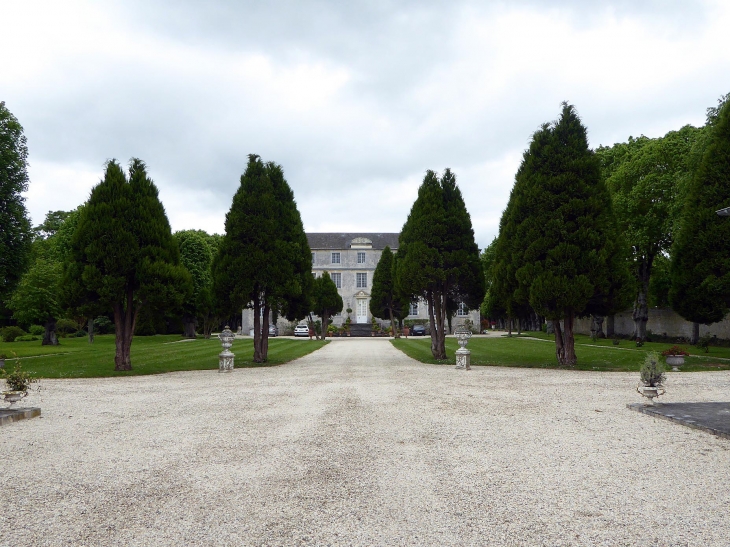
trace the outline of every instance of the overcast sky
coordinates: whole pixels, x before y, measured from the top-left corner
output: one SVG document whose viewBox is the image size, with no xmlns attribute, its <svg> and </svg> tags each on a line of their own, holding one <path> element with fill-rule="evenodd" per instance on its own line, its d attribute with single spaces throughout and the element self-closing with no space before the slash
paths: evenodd
<svg viewBox="0 0 730 547">
<path fill-rule="evenodd" d="M 26 202 L 34 224 L 40 223 L 48 210 L 70 210 L 87 199 L 90 189 L 101 179 L 106 159 L 142 158 L 156 183 L 173 229 L 197 228 L 219 233 L 250 152 L 281 164 L 294 193 L 307 231 L 399 231 L 407 216 L 426 169 L 455 171 L 481 248 L 494 238 L 523 152 L 540 123 L 556 119 L 563 99 L 575 105 L 587 128 L 592 148 L 643 134 L 654 138 L 686 124 L 703 125 L 706 109 L 730 88 L 730 1 L 521 1 L 499 2 L 379 0 L 358 3 L 338 1 L 79 1 L 0 0 L 2 14 L 0 97 L 24 127 L 28 141 L 31 183 Z"/>
</svg>

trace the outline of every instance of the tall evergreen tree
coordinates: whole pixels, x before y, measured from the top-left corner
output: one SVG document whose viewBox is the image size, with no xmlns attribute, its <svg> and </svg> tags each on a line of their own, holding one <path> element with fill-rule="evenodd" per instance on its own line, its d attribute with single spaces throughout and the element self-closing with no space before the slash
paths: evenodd
<svg viewBox="0 0 730 547">
<path fill-rule="evenodd" d="M 709 142 L 689 189 L 682 218 L 682 223 L 672 250 L 670 302 L 674 310 L 686 319 L 695 323 L 710 324 L 722 320 L 730 309 L 730 224 L 729 218 L 719 217 L 715 211 L 730 206 L 730 100 L 719 112 L 714 122 L 710 124 L 711 134 Z"/>
<path fill-rule="evenodd" d="M 309 310 L 313 279 L 311 273 L 311 254 L 293 193 L 284 177 L 282 168 L 273 162 L 263 163 L 259 156 L 252 154 L 226 217 L 226 231 L 213 262 L 214 293 L 221 310 L 232 315 L 243 308 L 254 309 L 254 362 L 265 362 L 267 358 L 269 313 L 274 312 L 291 320 L 304 318 Z"/>
<path fill-rule="evenodd" d="M 312 291 L 311 304 L 311 311 L 320 317 L 322 326 L 321 333 L 321 339 L 325 338 L 331 317 L 337 313 L 341 312 L 343 308 L 343 301 L 334 282 L 326 270 L 322 275 L 314 280 Z"/>
<path fill-rule="evenodd" d="M 446 317 L 451 304 L 462 302 L 470 309 L 478 309 L 484 297 L 485 281 L 470 219 L 454 174 L 447 168 L 440 178 L 434 171 L 428 170 L 399 238 L 399 247 L 397 255 L 396 282 L 403 295 L 409 299 L 423 298 L 428 305 L 431 340 L 431 350 L 434 358 L 442 360 L 447 358 L 445 348 L 445 333 Z"/>
<path fill-rule="evenodd" d="M 394 256 L 389 246 L 385 246 L 373 275 L 371 294 L 369 306 L 372 315 L 379 318 L 390 320 L 396 338 L 400 338 L 396 325 L 396 319 L 400 318 L 408 308 L 410 304 L 409 300 L 401 296 L 395 283 Z"/>
<path fill-rule="evenodd" d="M 577 361 L 574 349 L 573 324 L 575 317 L 587 315 L 606 309 L 613 285 L 626 278 L 621 273 L 621 248 L 609 194 L 601 178 L 598 160 L 588 147 L 586 130 L 571 105 L 564 103 L 559 121 L 545 126 L 536 132 L 517 175 L 511 214 L 515 223 L 509 245 L 518 286 L 515 300 L 521 303 L 527 294 L 529 304 L 540 314 L 553 321 L 555 329 L 556 355 L 560 365 L 574 366 Z"/>
<path fill-rule="evenodd" d="M 0 102 L 0 326 L 8 320 L 9 314 L 5 304 L 27 267 L 32 239 L 31 228 L 22 193 L 28 189 L 27 159 L 28 152 L 26 138 L 23 133 L 23 129 L 19 122 L 6 107 L 4 102 Z"/>
<path fill-rule="evenodd" d="M 64 284 L 73 286 L 69 292 L 78 302 L 95 304 L 114 313 L 116 339 L 115 370 L 131 370 L 130 348 L 140 310 L 146 307 L 156 311 L 162 310 L 171 311 L 179 307 L 191 288 L 190 275 L 180 263 L 178 246 L 172 236 L 169 223 L 158 195 L 158 190 L 147 174 L 145 165 L 140 159 L 131 159 L 128 179 L 115 159 L 107 163 L 104 179 L 93 188 L 87 204 L 83 207 L 71 244 L 71 256 L 64 271 Z"/>
</svg>

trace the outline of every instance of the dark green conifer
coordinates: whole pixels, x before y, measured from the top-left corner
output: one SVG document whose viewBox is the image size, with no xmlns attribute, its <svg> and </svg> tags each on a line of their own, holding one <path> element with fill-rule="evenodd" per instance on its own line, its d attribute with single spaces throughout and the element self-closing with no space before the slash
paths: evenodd
<svg viewBox="0 0 730 547">
<path fill-rule="evenodd" d="M 321 276 L 315 279 L 312 290 L 311 307 L 311 311 L 320 317 L 322 326 L 321 335 L 321 339 L 325 338 L 331 317 L 337 313 L 341 312 L 343 308 L 343 301 L 334 282 L 326 270 Z"/>
<path fill-rule="evenodd" d="M 396 283 L 403 296 L 411 300 L 421 297 L 428 305 L 431 336 L 431 351 L 435 359 L 446 359 L 444 332 L 450 303 L 462 302 L 470 309 L 478 309 L 484 297 L 485 283 L 478 248 L 475 242 L 471 221 L 453 173 L 447 168 L 441 177 L 431 170 L 427 171 L 415 201 L 400 234 L 396 273 Z"/>
<path fill-rule="evenodd" d="M 621 247 L 612 210 L 610 196 L 601 178 L 598 160 L 588 147 L 586 131 L 572 106 L 564 103 L 560 119 L 552 125 L 545 125 L 536 132 L 517 175 L 511 208 L 507 224 L 511 224 L 508 246 L 517 286 L 511 295 L 517 305 L 524 305 L 525 297 L 534 310 L 554 322 L 556 338 L 556 356 L 561 365 L 574 366 L 577 360 L 574 349 L 573 324 L 575 317 L 593 314 L 608 308 L 611 296 L 627 277 L 622 260 Z"/>
<path fill-rule="evenodd" d="M 723 320 L 730 308 L 730 218 L 717 216 L 716 210 L 730 206 L 730 100 L 719 112 L 715 123 L 711 125 L 710 140 L 689 188 L 681 225 L 672 252 L 670 301 L 673 309 L 686 319 L 695 323 L 709 324 Z"/>
<path fill-rule="evenodd" d="M 104 179 L 93 188 L 88 202 L 82 209 L 71 243 L 71 250 L 64 274 L 64 284 L 69 285 L 69 293 L 78 305 L 96 306 L 114 314 L 116 341 L 115 370 L 131 370 L 130 349 L 140 311 L 146 308 L 155 313 L 171 312 L 177 309 L 191 289 L 190 275 L 180 263 L 178 246 L 172 236 L 169 223 L 154 183 L 147 175 L 145 164 L 140 159 L 131 159 L 128 180 L 118 162 L 112 160 L 107 163 Z"/>
<path fill-rule="evenodd" d="M 225 223 L 226 232 L 220 243 L 213 265 L 214 294 L 222 312 L 235 315 L 243 308 L 254 309 L 254 362 L 266 362 L 268 349 L 268 328 L 270 311 L 292 320 L 304 318 L 309 310 L 312 285 L 311 254 L 293 193 L 284 177 L 282 167 L 272 162 L 264 164 L 258 156 L 251 154 Z"/>
<path fill-rule="evenodd" d="M 389 320 L 394 331 L 395 337 L 399 339 L 399 334 L 395 320 L 405 315 L 410 304 L 409 300 L 400 296 L 395 283 L 394 256 L 389 246 L 385 246 L 374 272 L 369 306 L 372 315 L 379 318 Z"/>
</svg>

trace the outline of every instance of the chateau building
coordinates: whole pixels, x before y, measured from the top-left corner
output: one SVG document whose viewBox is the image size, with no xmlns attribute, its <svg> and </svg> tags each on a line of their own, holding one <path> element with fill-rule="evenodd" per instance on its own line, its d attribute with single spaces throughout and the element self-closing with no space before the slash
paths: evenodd
<svg viewBox="0 0 730 547">
<path fill-rule="evenodd" d="M 325 270 L 329 273 L 343 300 L 343 311 L 333 318 L 333 323 L 339 327 L 344 323 L 348 315 L 346 309 L 351 309 L 351 323 L 368 324 L 372 321 L 369 305 L 372 286 L 373 275 L 385 247 L 389 246 L 392 252 L 397 252 L 399 233 L 361 233 L 306 233 L 312 256 L 312 274 L 318 278 Z M 452 322 L 453 327 L 469 318 L 477 328 L 479 324 L 479 310 L 469 310 L 461 306 Z M 407 319 L 428 320 L 428 310 L 425 302 L 420 300 L 411 304 L 410 314 Z M 242 315 L 242 332 L 247 333 L 253 326 L 253 310 L 245 309 Z M 282 334 L 289 326 L 285 318 L 280 318 L 277 325 Z"/>
</svg>

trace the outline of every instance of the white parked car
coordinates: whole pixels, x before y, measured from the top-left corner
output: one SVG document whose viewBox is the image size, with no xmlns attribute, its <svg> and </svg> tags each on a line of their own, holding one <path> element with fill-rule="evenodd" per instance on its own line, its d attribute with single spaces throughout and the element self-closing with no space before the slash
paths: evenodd
<svg viewBox="0 0 730 547">
<path fill-rule="evenodd" d="M 295 327 L 294 332 L 294 336 L 309 336 L 309 329 L 308 325 L 304 324 L 300 324 Z"/>
</svg>

